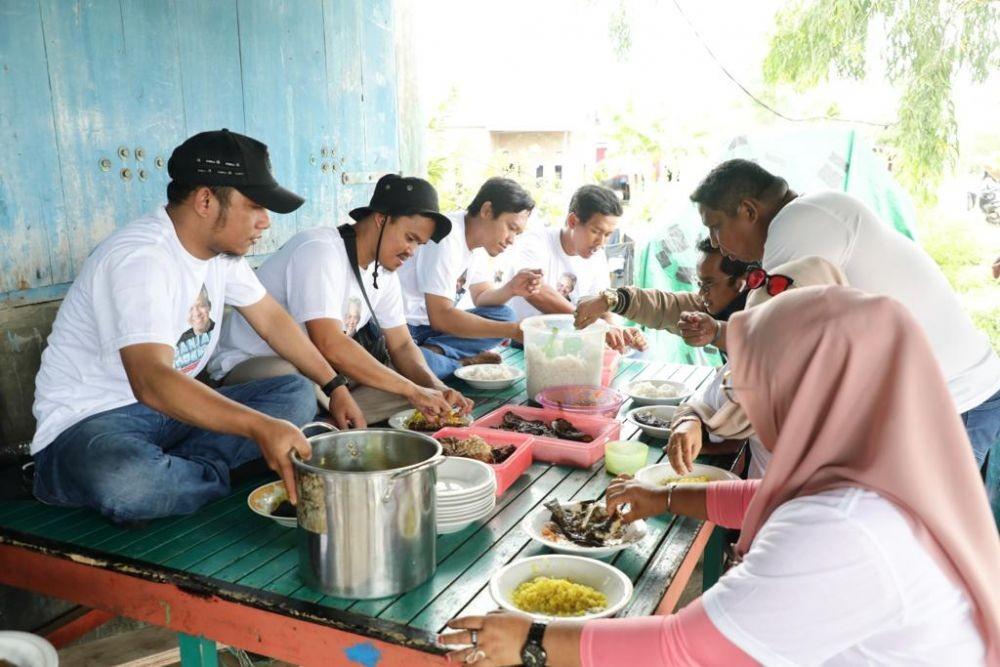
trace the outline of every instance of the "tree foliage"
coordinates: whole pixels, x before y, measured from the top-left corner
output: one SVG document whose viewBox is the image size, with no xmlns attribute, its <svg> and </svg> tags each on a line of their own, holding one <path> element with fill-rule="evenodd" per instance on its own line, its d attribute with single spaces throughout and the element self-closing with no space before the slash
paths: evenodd
<svg viewBox="0 0 1000 667">
<path fill-rule="evenodd" d="M 769 51 L 763 63 L 764 78 L 770 83 L 788 83 L 800 90 L 816 87 L 834 75 L 861 80 L 869 70 L 866 58 L 870 27 L 881 26 L 887 39 L 878 54 L 884 61 L 888 79 L 900 92 L 896 122 L 889 127 L 887 140 L 899 150 L 899 177 L 913 193 L 926 200 L 948 166 L 954 163 L 958 153 L 957 127 L 952 97 L 954 82 L 964 73 L 981 84 L 1000 64 L 1000 3 L 983 0 L 802 0 L 778 13 Z"/>
</svg>

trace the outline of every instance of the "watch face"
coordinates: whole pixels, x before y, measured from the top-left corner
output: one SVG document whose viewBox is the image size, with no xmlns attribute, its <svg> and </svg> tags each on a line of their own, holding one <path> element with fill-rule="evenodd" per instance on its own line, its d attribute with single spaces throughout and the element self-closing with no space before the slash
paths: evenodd
<svg viewBox="0 0 1000 667">
<path fill-rule="evenodd" d="M 540 667 L 546 664 L 547 655 L 543 648 L 536 644 L 529 643 L 523 648 L 521 657 L 523 664 L 527 667 Z"/>
</svg>

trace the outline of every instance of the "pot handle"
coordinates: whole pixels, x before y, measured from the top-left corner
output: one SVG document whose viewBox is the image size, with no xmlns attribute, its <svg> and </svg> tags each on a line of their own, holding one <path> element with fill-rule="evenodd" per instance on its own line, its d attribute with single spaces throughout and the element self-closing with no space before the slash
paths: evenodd
<svg viewBox="0 0 1000 667">
<path fill-rule="evenodd" d="M 396 479 L 407 476 L 414 473 L 436 467 L 444 462 L 445 457 L 441 456 L 436 456 L 412 468 L 394 473 L 389 476 L 389 484 L 387 489 L 382 498 L 383 503 L 388 502 L 395 484 Z"/>
<path fill-rule="evenodd" d="M 300 430 L 305 434 L 308 429 L 316 427 L 324 429 L 328 432 L 337 432 L 340 430 L 331 424 L 321 421 L 314 421 L 306 424 L 302 426 Z"/>
</svg>

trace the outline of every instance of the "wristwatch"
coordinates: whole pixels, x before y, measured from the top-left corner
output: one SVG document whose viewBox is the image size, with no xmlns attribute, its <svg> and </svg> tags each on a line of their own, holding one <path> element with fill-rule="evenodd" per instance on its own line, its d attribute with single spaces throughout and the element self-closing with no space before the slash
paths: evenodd
<svg viewBox="0 0 1000 667">
<path fill-rule="evenodd" d="M 605 289 L 601 293 L 607 305 L 609 311 L 614 312 L 618 306 L 619 300 L 619 295 L 617 289 Z"/>
<path fill-rule="evenodd" d="M 327 396 L 330 397 L 335 389 L 341 386 L 348 384 L 348 378 L 343 375 L 338 373 L 338 374 L 321 388 L 322 393 Z"/>
<path fill-rule="evenodd" d="M 522 664 L 526 667 L 545 667 L 547 659 L 547 654 L 542 645 L 544 634 L 547 627 L 547 623 L 535 622 L 530 626 L 527 639 L 521 651 L 521 658 Z"/>
</svg>

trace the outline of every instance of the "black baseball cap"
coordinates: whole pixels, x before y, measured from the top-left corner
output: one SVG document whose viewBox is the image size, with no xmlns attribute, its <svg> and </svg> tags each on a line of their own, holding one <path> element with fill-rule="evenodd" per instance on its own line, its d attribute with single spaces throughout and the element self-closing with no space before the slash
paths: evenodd
<svg viewBox="0 0 1000 667">
<path fill-rule="evenodd" d="M 377 181 L 369 206 L 353 209 L 348 214 L 358 222 L 374 212 L 390 215 L 421 215 L 435 220 L 435 229 L 430 240 L 438 243 L 449 234 L 452 226 L 450 219 L 440 212 L 438 196 L 434 186 L 425 180 L 415 177 L 403 177 L 398 174 L 386 174 Z"/>
<path fill-rule="evenodd" d="M 223 129 L 218 131 L 206 131 L 190 137 L 173 151 L 167 166 L 169 176 L 175 181 L 191 185 L 231 186 L 261 206 L 278 213 L 292 213 L 306 201 L 298 195 L 280 186 L 272 175 L 267 146 L 262 142 L 244 135 Z"/>
</svg>

